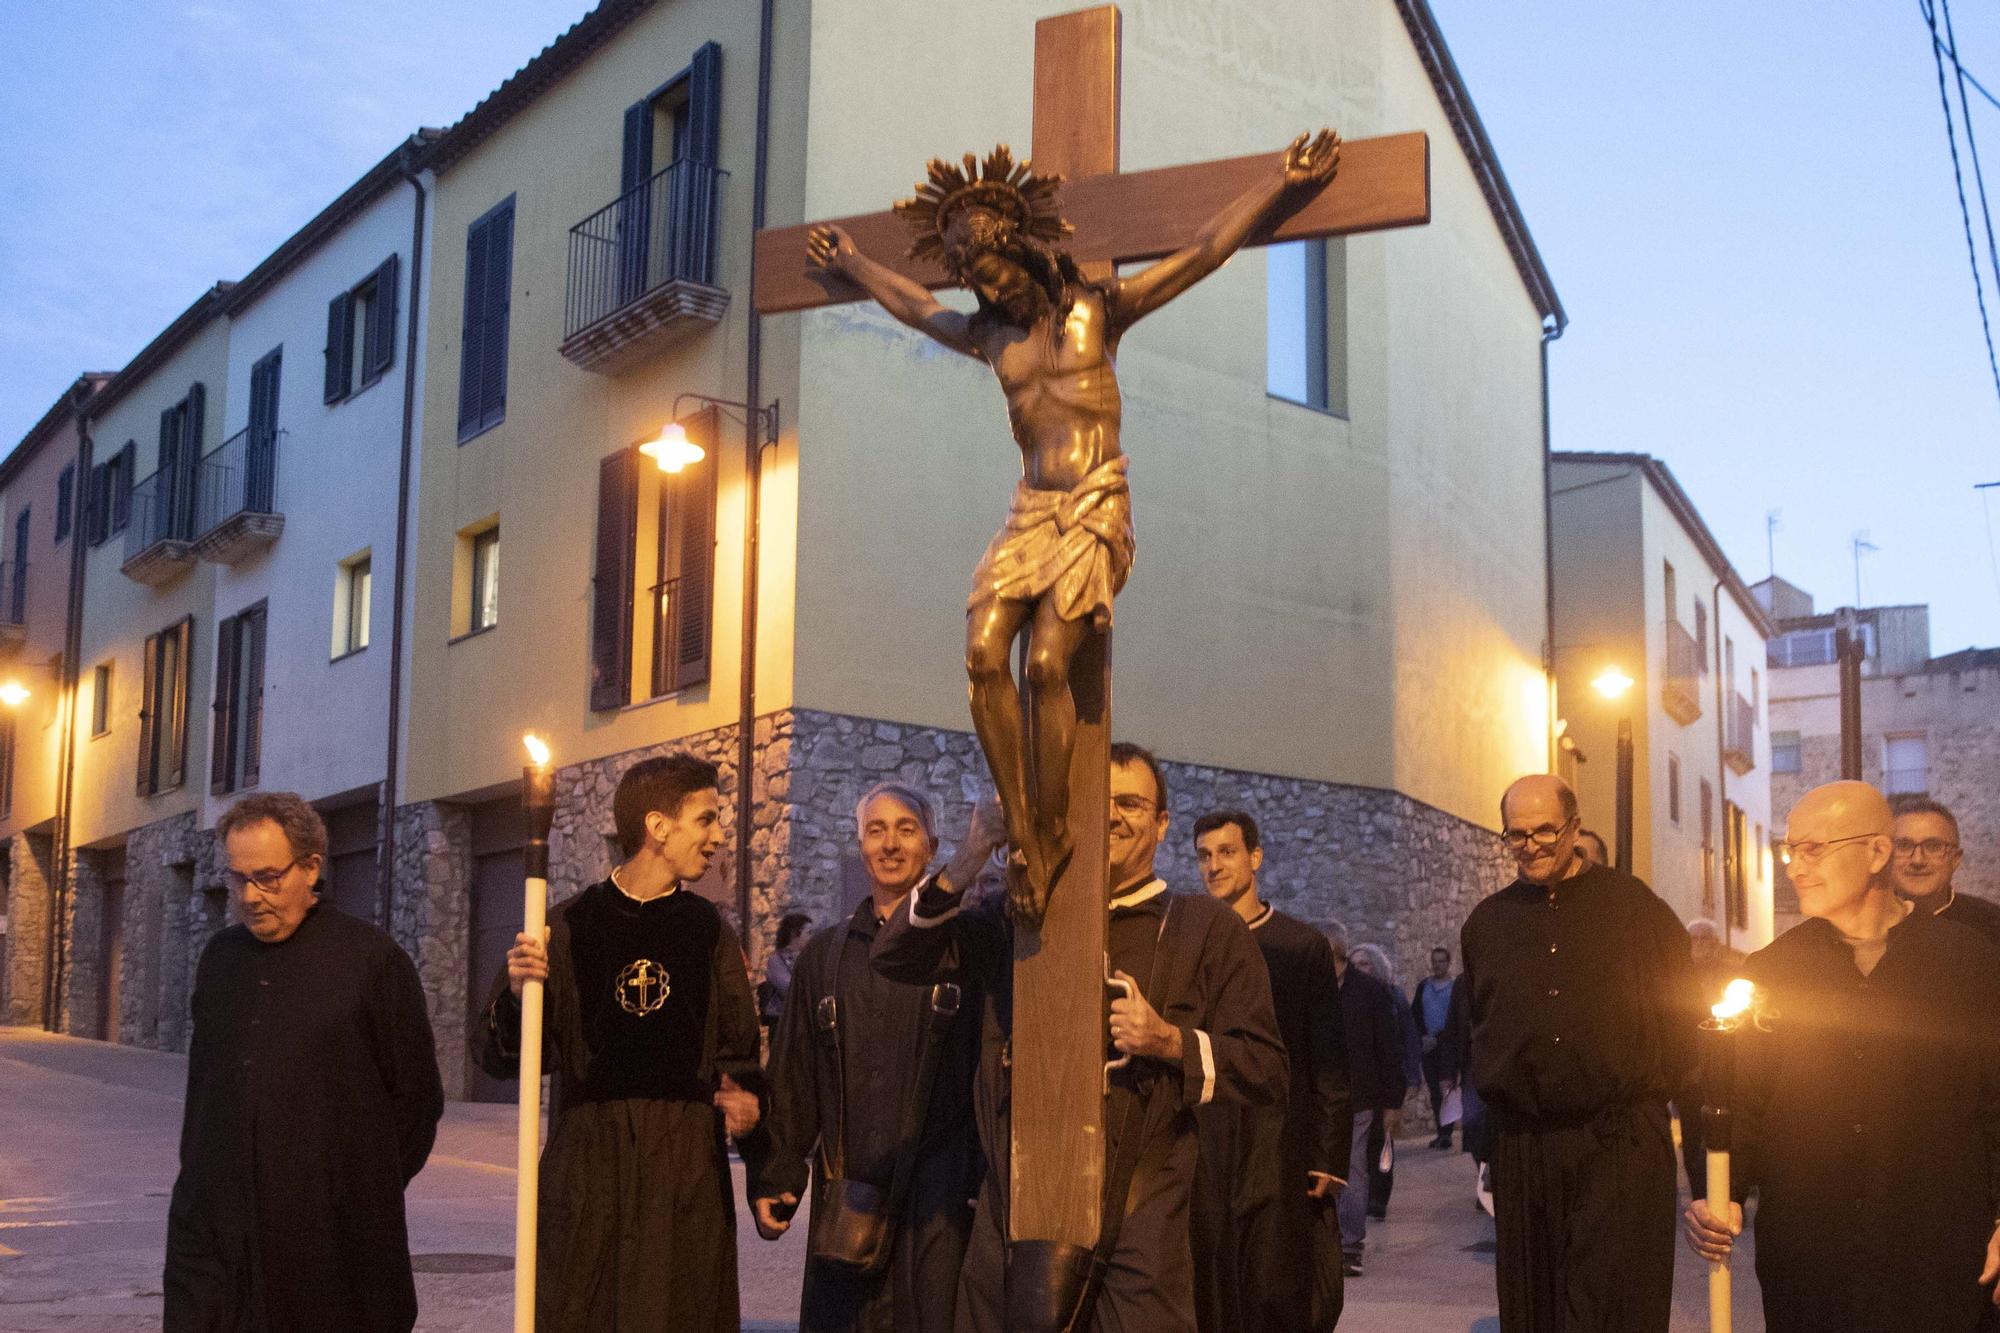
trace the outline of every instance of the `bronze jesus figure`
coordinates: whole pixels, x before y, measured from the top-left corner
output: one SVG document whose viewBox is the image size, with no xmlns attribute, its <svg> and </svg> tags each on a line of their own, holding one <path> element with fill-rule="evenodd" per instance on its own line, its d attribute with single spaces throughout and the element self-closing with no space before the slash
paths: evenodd
<svg viewBox="0 0 2000 1333">
<path fill-rule="evenodd" d="M 1293 140 L 1275 177 L 1243 194 L 1209 221 L 1194 244 L 1129 277 L 1088 280 L 1058 243 L 1072 230 L 1060 217 L 1055 194 L 1062 177 L 1038 175 L 1001 145 L 981 162 L 968 153 L 962 167 L 934 159 L 916 197 L 895 206 L 917 235 L 911 256 L 934 256 L 979 302 L 969 316 L 944 307 L 924 287 L 860 252 L 839 226 L 818 226 L 807 240 L 812 265 L 851 280 L 901 322 L 995 370 L 1024 463 L 1007 520 L 979 563 L 968 605 L 967 659 L 973 720 L 998 791 L 1012 848 L 1010 897 L 1028 924 L 1040 923 L 1051 887 L 1068 860 L 1067 785 L 1078 716 L 1070 682 L 1071 665 L 1088 634 L 1105 630 L 1133 559 L 1134 541 L 1114 358 L 1123 332 L 1215 270 L 1253 236 L 1278 224 L 1324 187 L 1336 170 L 1341 140 L 1329 129 Z M 1031 739 L 1007 657 L 1023 627 L 1029 632 L 1024 676 L 1033 703 Z"/>
</svg>

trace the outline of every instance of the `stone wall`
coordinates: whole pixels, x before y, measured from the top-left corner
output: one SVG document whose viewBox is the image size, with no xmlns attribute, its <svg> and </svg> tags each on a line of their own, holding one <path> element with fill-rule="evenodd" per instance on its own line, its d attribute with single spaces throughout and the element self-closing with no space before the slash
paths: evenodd
<svg viewBox="0 0 2000 1333">
<path fill-rule="evenodd" d="M 102 1018 L 99 1012 L 103 966 L 101 943 L 104 929 L 104 883 L 99 852 L 71 850 L 66 878 L 69 887 L 62 906 L 62 956 L 60 1009 L 57 1030 L 67 1034 L 94 1037 L 100 1034 Z"/>
<path fill-rule="evenodd" d="M 187 1036 L 193 969 L 208 936 L 193 937 L 189 904 L 198 878 L 219 879 L 212 832 L 199 829 L 195 812 L 188 813 L 141 827 L 128 835 L 124 851 L 124 922 L 117 1040 L 124 1043 L 166 1049 L 184 1049 Z"/>
<path fill-rule="evenodd" d="M 400 807 L 395 814 L 390 931 L 415 963 L 430 1014 L 438 1063 L 447 1097 L 464 1096 L 467 1068 L 465 1005 L 469 945 L 471 885 L 470 819 L 466 808 L 440 802 L 425 802 Z"/>
<path fill-rule="evenodd" d="M 44 1020 L 43 1003 L 48 973 L 48 933 L 51 898 L 48 871 L 54 858 L 51 840 L 45 835 L 18 833 L 9 841 L 8 932 L 5 942 L 5 1006 L 0 1011 L 0 1024 L 39 1027 Z"/>
</svg>

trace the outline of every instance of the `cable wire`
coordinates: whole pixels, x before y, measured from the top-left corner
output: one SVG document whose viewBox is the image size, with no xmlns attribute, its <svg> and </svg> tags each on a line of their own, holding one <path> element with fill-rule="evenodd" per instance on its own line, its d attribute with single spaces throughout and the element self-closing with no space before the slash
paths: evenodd
<svg viewBox="0 0 2000 1333">
<path fill-rule="evenodd" d="M 1975 294 L 1996 395 L 2000 395 L 2000 358 L 1996 358 L 1990 319 L 1983 291 L 1983 281 L 1978 262 L 1949 92 L 1944 70 L 1944 55 L 1950 50 L 1954 67 L 1959 67 L 1954 45 L 1949 47 L 1941 41 L 1937 28 L 1937 13 L 1930 0 L 1919 0 L 1919 8 L 1931 33 L 1941 104 L 1946 119 L 1947 135 L 1969 258 L 1975 285 Z M 1990 215 L 1984 193 L 1982 177 L 1980 184 L 1982 212 L 1986 218 L 1990 249 L 1992 238 Z M 1968 151 L 1973 153 L 1976 172 L 1978 164 L 1968 122 Z"/>
</svg>

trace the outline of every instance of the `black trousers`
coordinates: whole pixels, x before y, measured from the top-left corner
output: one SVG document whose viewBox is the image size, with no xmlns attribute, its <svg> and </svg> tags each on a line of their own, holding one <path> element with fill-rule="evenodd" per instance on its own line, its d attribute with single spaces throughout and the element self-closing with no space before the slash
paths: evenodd
<svg viewBox="0 0 2000 1333">
<path fill-rule="evenodd" d="M 1443 1051 L 1440 1046 L 1435 1046 L 1421 1054 L 1421 1065 L 1434 1122 L 1438 1120 L 1445 1098 L 1441 1075 Z M 1437 1128 L 1437 1140 L 1449 1144 L 1452 1136 L 1452 1127 L 1438 1123 Z"/>
<path fill-rule="evenodd" d="M 1666 1333 L 1670 1320 L 1677 1217 L 1676 1165 L 1665 1105 L 1614 1107 L 1583 1123 L 1549 1127 L 1498 1126 L 1493 1162 L 1497 1247 L 1496 1277 L 1502 1333 Z"/>
</svg>

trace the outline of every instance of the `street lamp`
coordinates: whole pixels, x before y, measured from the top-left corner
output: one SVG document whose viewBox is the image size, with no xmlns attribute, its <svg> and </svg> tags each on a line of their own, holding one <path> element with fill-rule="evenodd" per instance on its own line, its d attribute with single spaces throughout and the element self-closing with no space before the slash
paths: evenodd
<svg viewBox="0 0 2000 1333">
<path fill-rule="evenodd" d="M 11 679 L 0 685 L 0 704 L 10 708 L 18 708 L 30 698 L 32 692 L 18 680 Z"/>
<path fill-rule="evenodd" d="M 1615 868 L 1627 874 L 1631 871 L 1633 830 L 1633 782 L 1634 748 L 1630 713 L 1618 718 L 1616 738 L 1616 836 Z M 1603 698 L 1614 702 L 1623 698 L 1635 683 L 1631 676 L 1615 665 L 1606 665 L 1592 681 L 1592 685 Z"/>
</svg>

